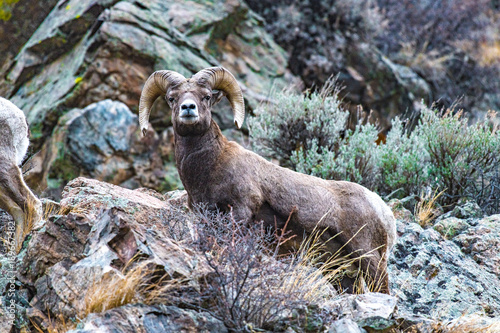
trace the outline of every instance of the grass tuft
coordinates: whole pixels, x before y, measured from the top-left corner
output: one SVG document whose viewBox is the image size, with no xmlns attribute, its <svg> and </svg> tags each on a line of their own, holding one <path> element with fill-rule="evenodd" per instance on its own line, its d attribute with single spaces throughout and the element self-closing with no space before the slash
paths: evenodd
<svg viewBox="0 0 500 333">
<path fill-rule="evenodd" d="M 436 207 L 437 202 L 439 198 L 446 191 L 444 190 L 438 193 L 437 194 L 437 189 L 433 192 L 429 192 L 426 194 L 422 194 L 419 201 L 415 206 L 415 216 L 418 222 L 422 227 L 426 227 L 439 215 L 440 211 Z"/>
<path fill-rule="evenodd" d="M 86 316 L 91 313 L 99 313 L 140 300 L 141 291 L 145 289 L 144 283 L 147 276 L 151 273 L 148 267 L 147 263 L 142 263 L 130 268 L 130 264 L 126 266 L 121 274 L 108 275 L 108 277 L 94 283 L 87 292 L 84 301 L 84 311 L 83 315 Z"/>
<path fill-rule="evenodd" d="M 48 311 L 48 316 L 47 320 L 48 322 L 47 328 L 43 329 L 31 319 L 30 320 L 31 323 L 36 332 L 43 333 L 64 333 L 76 328 L 77 324 L 71 321 L 67 322 L 62 315 L 59 315 L 57 319 L 51 321 L 50 315 L 50 311 Z M 26 328 L 22 328 L 20 332 L 25 332 L 27 333 L 31 331 Z"/>
</svg>

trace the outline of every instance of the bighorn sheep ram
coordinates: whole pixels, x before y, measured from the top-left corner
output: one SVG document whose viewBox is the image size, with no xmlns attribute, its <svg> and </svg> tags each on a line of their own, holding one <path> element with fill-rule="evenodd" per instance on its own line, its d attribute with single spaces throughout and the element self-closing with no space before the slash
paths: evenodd
<svg viewBox="0 0 500 333">
<path fill-rule="evenodd" d="M 216 67 L 202 70 L 189 79 L 173 71 L 164 70 L 153 73 L 146 82 L 141 95 L 139 109 L 139 120 L 142 133 L 146 135 L 151 107 L 158 96 L 164 96 L 172 111 L 172 120 L 175 137 L 175 159 L 180 178 L 187 192 L 190 207 L 200 203 L 208 204 L 209 208 L 227 211 L 230 206 L 236 219 L 250 222 L 261 221 L 270 226 L 283 227 L 287 219 L 291 216 L 287 229 L 299 236 L 313 232 L 316 226 L 327 230 L 323 236 L 328 241 L 327 246 L 330 253 L 340 253 L 357 257 L 367 254 L 353 264 L 352 272 L 365 272 L 365 281 L 377 286 L 381 292 L 389 293 L 387 270 L 388 254 L 396 238 L 395 219 L 390 209 L 378 195 L 359 185 L 351 182 L 326 180 L 296 172 L 276 165 L 224 137 L 211 115 L 211 108 L 226 94 L 233 110 L 235 125 L 240 129 L 245 117 L 243 95 L 234 76 L 224 68 Z M 346 274 L 341 283 L 345 290 L 352 293 L 356 281 L 353 275 Z"/>
<path fill-rule="evenodd" d="M 29 134 L 27 122 L 23 112 L 11 102 L 1 97 L 0 98 L 0 208 L 7 211 L 13 218 L 16 224 L 15 231 L 15 240 L 22 241 L 25 218 L 31 218 L 33 223 L 37 223 L 42 218 L 42 205 L 25 183 L 21 171 L 19 167 L 27 151 L 29 143 Z"/>
</svg>

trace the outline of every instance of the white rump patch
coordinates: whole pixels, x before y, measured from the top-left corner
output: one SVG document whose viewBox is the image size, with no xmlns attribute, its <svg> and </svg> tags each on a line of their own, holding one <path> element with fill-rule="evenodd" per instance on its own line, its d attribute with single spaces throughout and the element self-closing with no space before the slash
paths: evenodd
<svg viewBox="0 0 500 333">
<path fill-rule="evenodd" d="M 388 250 L 390 250 L 394 244 L 396 239 L 397 235 L 396 225 L 394 216 L 391 210 L 387 204 L 381 199 L 379 195 L 365 188 L 364 189 L 365 194 L 368 201 L 372 207 L 380 217 L 382 222 L 385 226 L 388 233 Z"/>
<path fill-rule="evenodd" d="M 20 143 L 16 148 L 16 163 L 17 165 L 21 165 L 22 162 L 24 157 L 25 157 L 29 144 L 29 140 L 27 136 L 25 136 Z"/>
</svg>

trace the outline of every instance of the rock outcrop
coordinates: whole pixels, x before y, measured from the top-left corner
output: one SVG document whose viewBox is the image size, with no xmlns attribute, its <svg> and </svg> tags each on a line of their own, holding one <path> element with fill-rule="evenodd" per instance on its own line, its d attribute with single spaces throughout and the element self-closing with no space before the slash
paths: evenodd
<svg viewBox="0 0 500 333">
<path fill-rule="evenodd" d="M 145 190 L 131 190 L 85 178 L 77 178 L 66 186 L 60 206 L 50 208 L 50 216 L 42 228 L 32 233 L 27 246 L 18 257 L 17 277 L 22 283 L 22 292 L 15 294 L 17 305 L 27 307 L 16 314 L 24 313 L 26 317 L 18 317 L 20 327 L 30 321 L 44 328 L 51 327 L 50 315 L 61 316 L 71 321 L 87 313 L 90 303 L 100 296 L 98 287 L 126 281 L 126 269 L 139 254 L 141 265 L 166 280 L 173 278 L 187 280 L 186 288 L 199 289 L 199 284 L 211 271 L 203 256 L 184 247 L 171 237 L 186 238 L 190 236 L 186 218 L 183 225 L 174 223 L 174 216 L 188 216 L 185 210 L 185 199 L 179 198 L 168 200 L 160 194 Z M 130 310 L 138 314 L 144 312 L 144 325 L 151 325 L 151 316 L 161 316 L 187 317 L 179 320 L 183 324 L 191 314 L 199 323 L 192 324 L 218 327 L 216 319 L 206 319 L 203 314 L 193 315 L 188 311 L 142 307 Z M 107 321 L 101 318 L 101 325 L 105 327 Z M 95 322 L 99 319 L 95 316 L 88 322 Z M 4 294 L 2 301 L 7 300 Z"/>
<path fill-rule="evenodd" d="M 212 300 L 204 297 L 221 273 L 214 265 L 214 252 L 203 252 L 197 246 L 201 224 L 205 223 L 187 210 L 187 194 L 183 191 L 170 192 L 167 196 L 148 189 L 132 190 L 96 180 L 81 177 L 70 181 L 64 189 L 60 203 L 45 201 L 47 220 L 41 228 L 33 231 L 26 240 L 22 252 L 16 257 L 15 288 L 10 294 L 9 259 L 5 254 L 0 255 L 0 302 L 2 306 L 0 321 L 2 331 L 19 333 L 21 328 L 36 325 L 41 328 L 78 333 L 105 331 L 136 332 L 140 331 L 217 332 L 232 331 L 224 318 L 214 316 Z M 488 327 L 494 331 L 500 324 L 495 318 L 500 315 L 500 281 L 496 263 L 498 258 L 498 215 L 482 218 L 465 205 L 445 215 L 432 227 L 425 229 L 416 223 L 412 215 L 396 200 L 391 202 L 398 217 L 398 239 L 389 262 L 389 274 L 393 296 L 375 293 L 359 295 L 336 295 L 320 298 L 311 303 L 291 304 L 292 308 L 283 310 L 269 323 L 260 323 L 265 327 L 275 327 L 272 331 L 303 332 L 438 332 L 446 328 L 477 330 Z M 458 224 L 469 226 L 451 235 L 441 226 Z M 13 323 L 6 314 L 8 304 L 14 304 L 16 319 Z M 9 216 L 1 215 L 0 226 L 9 221 Z M 262 295 L 256 292 L 253 307 L 261 300 Z M 260 328 L 249 322 L 247 329 Z M 214 251 L 223 244 L 212 244 Z M 264 259 L 271 264 L 276 259 Z"/>
<path fill-rule="evenodd" d="M 107 100 L 92 104 L 83 109 L 73 109 L 60 118 L 51 138 L 45 142 L 39 154 L 29 162 L 35 167 L 30 170 L 26 177 L 29 182 L 37 185 L 39 189 L 45 189 L 49 185 L 50 190 L 46 193 L 57 198 L 68 181 L 79 176 L 85 176 L 130 188 L 137 188 L 141 187 L 154 188 L 162 192 L 175 189 L 182 184 L 178 178 L 176 169 L 173 163 L 173 136 L 171 130 L 167 129 L 159 135 L 151 128 L 145 138 L 139 133 L 137 116 L 131 112 L 127 106 L 120 102 Z"/>
<path fill-rule="evenodd" d="M 68 333 L 91 333 L 99 331 L 106 332 L 187 332 L 225 333 L 228 332 L 222 321 L 215 318 L 207 313 L 202 313 L 192 310 L 181 309 L 177 307 L 169 306 L 148 306 L 139 304 L 137 305 L 127 305 L 109 310 L 101 314 L 91 314 L 83 321 L 83 328 L 68 331 Z"/>
<path fill-rule="evenodd" d="M 235 0 L 214 6 L 202 1 L 189 1 L 183 4 L 172 1 L 153 1 L 143 4 L 132 1 L 103 0 L 83 1 L 72 0 L 59 2 L 20 51 L 11 67 L 4 75 L 4 84 L 0 94 L 9 97 L 17 105 L 24 110 L 33 126 L 35 139 L 39 139 L 50 134 L 60 116 L 73 107 L 83 108 L 90 104 L 108 98 L 122 102 L 136 111 L 142 86 L 149 75 L 156 69 L 173 69 L 186 76 L 193 74 L 203 68 L 221 64 L 233 71 L 249 93 L 245 94 L 250 105 L 256 105 L 260 94 L 266 95 L 271 86 L 280 89 L 285 86 L 286 60 L 284 53 L 272 40 L 262 27 L 262 22 L 241 1 Z M 152 112 L 161 118 L 163 112 Z M 184 15 L 188 9 L 191 15 Z M 161 109 L 167 108 L 163 103 Z"/>
<path fill-rule="evenodd" d="M 495 221 L 498 221 L 498 215 L 482 218 L 468 216 L 464 219 L 443 216 L 433 227 L 425 229 L 413 220 L 412 214 L 404 213 L 405 209 L 400 207 L 397 213 L 408 218 L 398 219 L 397 228 L 399 236 L 388 265 L 391 278 L 391 288 L 399 299 L 399 311 L 405 315 L 424 315 L 449 320 L 473 314 L 478 314 L 496 317 L 500 316 L 500 277 L 497 262 L 500 251 L 498 247 L 488 247 L 497 244 L 499 234 Z"/>
<path fill-rule="evenodd" d="M 47 139 L 57 135 L 56 125 L 63 126 L 61 118 L 73 109 L 83 109 L 92 104 L 108 99 L 124 103 L 133 112 L 137 111 L 142 85 L 154 70 L 172 69 L 188 77 L 206 67 L 221 65 L 233 72 L 241 84 L 249 111 L 267 98 L 271 89 L 281 90 L 293 83 L 295 79 L 287 70 L 287 59 L 284 52 L 263 28 L 263 21 L 240 0 L 222 1 L 215 4 L 204 1 L 149 1 L 144 3 L 128 0 L 60 0 L 26 41 L 29 29 L 20 36 L 12 35 L 8 48 L 15 57 L 9 58 L 0 69 L 0 95 L 8 98 L 25 112 L 31 128 L 32 152 L 42 150 L 37 162 L 38 174 L 28 180 L 29 186 L 43 191 L 53 154 L 46 152 Z M 76 163 L 74 167 L 85 171 L 82 175 L 101 174 L 95 177 L 119 184 L 133 177 L 134 172 L 115 158 L 116 165 L 107 167 L 120 169 L 115 177 L 95 169 L 88 173 L 89 165 Z M 169 108 L 164 101 L 159 101 L 153 110 L 151 121 L 159 135 L 171 125 Z M 145 170 L 142 181 L 132 180 L 128 187 L 140 185 L 163 191 L 170 189 L 163 174 Z M 215 117 L 222 128 L 233 128 L 229 104 L 226 100 L 216 111 Z M 69 178 L 65 170 L 52 169 L 56 181 L 48 184 L 52 190 L 62 187 Z M 32 19 L 15 12 L 11 23 L 4 24 L 12 30 L 20 20 Z M 19 51 L 14 48 L 15 40 L 24 45 Z M 36 15 L 37 20 L 51 7 L 47 7 Z M 68 168 L 74 177 L 80 175 L 72 168 Z M 168 163 L 167 157 L 156 164 Z M 76 147 L 70 147 L 60 147 L 71 150 Z M 106 149 L 103 154 L 110 154 Z"/>
</svg>

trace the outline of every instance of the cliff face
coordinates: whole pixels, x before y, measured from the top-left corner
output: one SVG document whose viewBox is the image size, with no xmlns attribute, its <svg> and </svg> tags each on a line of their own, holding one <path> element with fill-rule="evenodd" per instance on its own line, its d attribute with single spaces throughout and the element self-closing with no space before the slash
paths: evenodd
<svg viewBox="0 0 500 333">
<path fill-rule="evenodd" d="M 52 193 L 59 193 L 68 177 L 64 170 L 52 165 L 51 145 L 62 149 L 58 153 L 61 158 L 68 142 L 54 142 L 56 124 L 64 127 L 62 116 L 75 108 L 82 109 L 93 103 L 108 99 L 122 102 L 133 112 L 137 111 L 141 89 L 148 76 L 155 70 L 170 69 L 189 76 L 206 67 L 222 65 L 235 74 L 242 86 L 249 111 L 268 95 L 271 89 L 281 89 L 294 83 L 296 79 L 287 71 L 287 55 L 272 39 L 263 26 L 263 21 L 241 1 L 148 1 L 139 3 L 135 1 L 75 1 L 59 1 L 36 29 L 32 28 L 22 34 L 9 36 L 8 50 L 9 54 L 16 54 L 14 58 L 8 58 L 0 71 L 0 95 L 8 97 L 26 113 L 31 128 L 32 151 L 43 150 L 37 157 L 28 181 L 35 190 L 45 190 L 48 175 Z M 69 161 L 76 173 L 108 180 L 118 184 L 125 182 L 135 175 L 129 167 L 110 162 L 109 168 L 125 169 L 124 174 L 114 180 L 88 166 L 74 159 Z M 153 110 L 152 124 L 159 134 L 170 126 L 169 109 L 161 99 Z M 31 11 L 20 13 L 15 9 L 12 18 L 3 24 L 7 33 L 29 18 Z M 227 101 L 217 112 L 215 116 L 222 128 L 233 127 Z M 144 181 L 139 184 L 161 190 L 176 185 L 164 179 L 164 174 L 158 174 L 154 184 Z M 110 157 L 109 150 L 94 148 L 94 153 Z M 170 161 L 168 157 L 158 162 L 162 166 Z M 28 31 L 33 32 L 26 42 Z M 117 149 L 125 153 L 122 147 Z"/>
<path fill-rule="evenodd" d="M 420 16 L 404 11 L 414 5 L 412 0 L 397 3 L 382 1 L 366 3 L 357 1 L 265 1 L 237 0 L 135 1 L 121 0 L 47 1 L 34 4 L 25 0 L 3 2 L 5 16 L 0 22 L 0 53 L 5 56 L 0 59 L 0 95 L 11 100 L 25 112 L 31 126 L 32 152 L 42 152 L 33 159 L 28 182 L 35 190 L 53 195 L 59 196 L 63 186 L 70 178 L 54 163 L 53 145 L 69 150 L 67 142 L 57 142 L 55 128 L 63 126 L 61 118 L 73 109 L 83 109 L 90 105 L 107 99 L 122 102 L 132 113 L 136 113 L 141 89 L 148 76 L 155 70 L 170 69 L 189 76 L 208 66 L 222 65 L 235 74 L 241 84 L 250 113 L 260 102 L 267 100 L 272 92 L 291 87 L 298 90 L 321 86 L 331 75 L 337 75 L 345 103 L 355 117 L 358 105 L 372 112 L 382 131 L 390 129 L 390 119 L 399 114 L 418 115 L 422 99 L 429 103 L 436 101 L 448 106 L 457 98 L 464 97 L 457 105 L 479 116 L 488 110 L 498 108 L 497 69 L 494 28 L 497 17 L 483 0 L 476 5 L 468 2 L 460 7 L 442 4 L 442 11 L 426 9 L 430 2 L 413 7 L 434 23 L 435 30 L 419 28 Z M 131 187 L 138 184 L 159 190 L 166 190 L 178 186 L 168 154 L 160 153 L 154 168 L 167 170 L 167 174 L 158 172 L 142 177 L 136 167 L 121 165 L 125 169 L 120 176 L 110 179 L 105 172 L 92 169 L 71 158 L 71 174 L 90 176 Z M 168 129 L 171 124 L 168 106 L 160 99 L 153 109 L 151 121 L 159 137 L 152 144 L 163 147 L 169 139 Z M 229 132 L 233 129 L 228 103 L 224 101 L 214 115 L 220 126 Z M 428 44 L 412 43 L 411 36 L 429 40 Z M 106 169 L 117 168 L 118 161 L 110 161 Z M 468 10 L 473 10 L 477 17 L 463 16 Z M 462 29 L 452 24 L 454 19 L 462 22 Z M 95 151 L 99 155 L 111 156 L 107 152 Z M 408 17 L 407 25 L 401 24 Z"/>
</svg>

